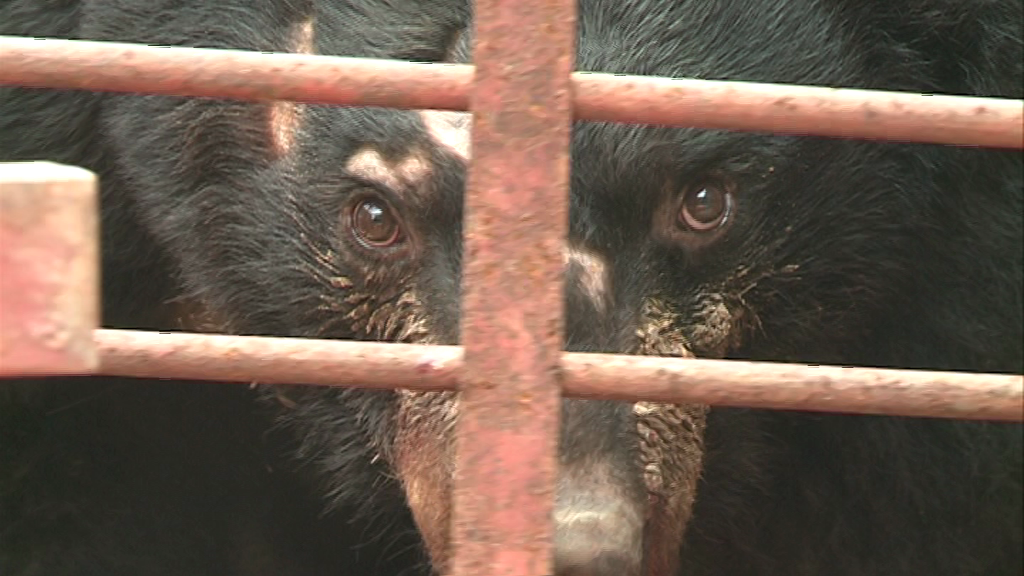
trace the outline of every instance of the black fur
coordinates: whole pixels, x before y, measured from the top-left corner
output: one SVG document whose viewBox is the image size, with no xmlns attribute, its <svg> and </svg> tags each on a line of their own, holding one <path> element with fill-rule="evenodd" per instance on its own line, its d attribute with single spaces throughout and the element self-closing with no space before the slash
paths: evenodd
<svg viewBox="0 0 1024 576">
<path fill-rule="evenodd" d="M 744 336 L 725 356 L 754 359 L 1018 373 L 1022 371 L 1022 161 L 1020 153 L 934 146 L 889 144 L 592 124 L 577 128 L 575 138 L 573 234 L 615 258 L 622 300 L 660 292 L 683 314 L 683 331 L 698 345 L 707 294 L 723 294 Z M 1019 425 L 713 409 L 708 421 L 706 466 L 684 552 L 682 575 L 1020 574 L 1022 570 L 1022 431 Z M 590 70 L 1022 98 L 1022 19 L 1020 2 L 858 2 L 793 0 L 756 2 L 590 3 L 595 9 L 583 12 L 579 67 Z M 735 219 L 722 237 L 708 246 L 650 238 L 652 211 L 663 207 L 666 180 L 676 189 L 722 172 L 737 184 Z M 646 23 L 635 16 L 639 5 L 653 8 Z"/>
<path fill-rule="evenodd" d="M 572 239 L 611 262 L 613 308 L 602 315 L 570 298 L 567 338 L 572 349 L 634 351 L 645 299 L 655 298 L 675 316 L 673 328 L 698 355 L 769 360 L 1020 373 L 1022 369 L 1023 163 L 1019 152 L 589 123 L 577 125 L 573 140 Z M 394 332 L 346 316 L 366 300 L 406 322 L 425 316 L 431 330 L 411 340 L 456 342 L 463 167 L 442 151 L 429 151 L 435 174 L 419 200 L 376 189 L 392 204 L 418 248 L 403 259 L 369 257 L 347 241 L 337 216 L 368 187 L 343 173 L 344 160 L 367 141 L 398 157 L 425 136 L 412 112 L 308 107 L 293 156 L 277 161 L 268 152 L 265 106 L 206 100 L 35 91 L 0 88 L 0 159 L 46 158 L 94 168 L 104 181 L 104 317 L 111 327 L 174 328 L 175 299 L 198 301 L 232 333 L 390 340 Z M 243 389 L 202 386 L 93 381 L 15 384 L 0 399 L 0 575 L 362 573 L 329 543 L 304 540 L 307 534 L 338 534 L 337 542 L 361 538 L 339 526 L 351 507 L 359 507 L 400 535 L 412 530 L 398 487 L 376 455 L 391 443 L 392 393 L 292 390 L 298 406 L 287 413 L 300 444 L 278 431 L 264 439 L 268 418 Z M 709 415 L 705 469 L 682 557 L 686 576 L 1015 575 L 1023 572 L 1022 432 L 1020 425 L 715 409 Z M 583 0 L 577 68 L 596 71 L 860 87 L 1022 98 L 1022 16 L 1019 0 L 731 0 L 726 2 Z M 168 2 L 156 0 L 65 2 L 14 0 L 0 4 L 0 32 L 266 50 L 287 50 L 289 28 L 314 10 L 316 52 L 438 61 L 469 13 L 463 2 Z M 734 212 L 727 228 L 713 241 L 652 226 L 685 188 L 711 177 L 735 186 Z M 295 450 L 317 470 L 335 513 L 320 521 L 305 485 L 308 473 L 285 456 Z M 579 437 L 626 435 L 631 424 L 612 407 L 593 411 Z M 256 570 L 239 563 L 239 548 L 276 554 Z M 414 286 L 419 307 L 403 309 L 398 300 Z M 225 422 L 222 430 L 196 428 L 208 421 Z M 715 320 L 719 304 L 731 314 L 725 323 Z"/>
<path fill-rule="evenodd" d="M 358 502 L 341 502 L 328 514 L 314 498 L 310 473 L 290 455 L 300 451 L 291 438 L 273 431 L 273 415 L 256 403 L 252 390 L 99 378 L 5 382 L 0 401 L 0 570 L 3 576 L 267 574 L 297 575 L 403 573 L 424 564 L 400 493 L 373 458 L 361 427 L 332 440 L 349 442 L 351 467 L 366 471 L 349 477 Z M 276 162 L 269 156 L 268 107 L 233 102 L 0 88 L 0 160 L 48 159 L 92 168 L 103 179 L 104 325 L 124 328 L 179 329 L 179 302 L 199 302 L 238 334 L 358 337 L 348 326 L 334 325 L 324 332 L 324 312 L 320 309 L 325 277 L 309 274 L 321 264 L 299 237 L 301 231 L 317 242 L 332 239 L 338 216 L 332 212 L 358 184 L 345 179 L 340 166 L 356 140 L 383 142 L 418 128 L 404 116 L 386 110 L 310 108 L 306 131 L 296 146 L 302 159 Z M 465 26 L 466 8 L 438 2 L 219 2 L 135 1 L 55 2 L 17 0 L 0 3 L 0 34 L 12 34 L 286 51 L 294 25 L 316 10 L 316 52 L 428 61 L 439 59 L 456 28 Z M 366 413 L 387 411 L 387 397 L 352 395 L 366 400 Z M 353 519 L 352 508 L 375 513 Z"/>
</svg>

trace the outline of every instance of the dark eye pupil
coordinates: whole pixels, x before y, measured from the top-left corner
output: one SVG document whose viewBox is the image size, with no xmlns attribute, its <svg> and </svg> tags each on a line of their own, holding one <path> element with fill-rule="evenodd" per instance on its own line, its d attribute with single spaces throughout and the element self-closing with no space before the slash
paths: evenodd
<svg viewBox="0 0 1024 576">
<path fill-rule="evenodd" d="M 379 203 L 372 201 L 365 201 L 358 206 L 354 215 L 354 225 L 356 233 L 363 241 L 376 246 L 383 246 L 392 244 L 398 239 L 399 227 L 395 219 L 386 208 Z"/>
<path fill-rule="evenodd" d="M 686 196 L 680 215 L 681 223 L 690 228 L 697 231 L 705 231 L 715 228 L 723 223 L 729 212 L 729 200 L 728 193 L 715 186 L 710 185 L 697 188 Z"/>
<path fill-rule="evenodd" d="M 693 212 L 696 217 L 701 220 L 713 220 L 716 216 L 719 205 L 716 201 L 720 196 L 710 193 L 707 189 L 703 189 L 696 194 L 693 208 Z"/>
</svg>

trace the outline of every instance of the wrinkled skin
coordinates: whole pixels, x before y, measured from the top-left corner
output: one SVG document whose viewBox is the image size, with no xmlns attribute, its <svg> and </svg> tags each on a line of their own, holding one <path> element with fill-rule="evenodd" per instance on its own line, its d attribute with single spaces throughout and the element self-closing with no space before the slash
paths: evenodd
<svg viewBox="0 0 1024 576">
<path fill-rule="evenodd" d="M 566 346 L 568 350 L 1005 372 L 1022 372 L 1022 167 L 1018 152 L 588 123 L 574 127 L 570 235 L 567 247 Z M 458 342 L 462 204 L 467 161 L 465 117 L 426 112 L 6 91 L 0 92 L 0 159 L 48 157 L 96 169 L 104 179 L 105 323 L 114 326 L 450 344 Z M 20 519 L 0 535 L 0 573 L 22 575 L 131 573 L 146 547 L 194 549 L 195 530 L 225 498 L 254 517 L 216 524 L 201 535 L 202 552 L 222 563 L 183 567 L 167 560 L 145 568 L 152 574 L 344 573 L 351 568 L 328 543 L 299 545 L 272 529 L 281 513 L 318 535 L 385 540 L 417 532 L 436 571 L 447 566 L 455 400 L 451 395 L 284 387 L 262 391 L 264 406 L 248 411 L 246 393 L 184 385 L 132 386 L 90 402 L 101 383 L 14 387 L 1 400 L 0 428 L 9 463 L 0 472 L 0 514 Z M 1018 425 L 566 400 L 563 411 L 555 542 L 558 575 L 734 576 L 884 575 L 1016 575 L 1022 572 L 1022 430 Z M 584 0 L 580 5 L 579 70 L 1022 97 L 1020 2 L 733 0 L 725 2 Z M 43 2 L 8 2 L 0 7 L 0 32 L 428 60 L 468 60 L 467 8 L 445 2 L 217 2 L 101 1 L 51 4 L 46 18 L 27 9 Z M 223 429 L 193 432 L 212 452 L 198 463 L 145 436 L 127 449 L 114 439 L 126 420 L 155 437 L 184 424 L 135 422 L 163 393 L 173 414 L 220 393 L 231 403 Z M 136 491 L 78 490 L 63 463 L 111 452 L 149 455 L 131 468 L 179 466 L 187 478 L 160 492 L 141 487 L 153 472 L 131 474 L 100 458 L 85 467 L 92 482 L 132 486 Z M 54 409 L 94 433 L 94 443 L 55 451 Z M 223 483 L 261 477 L 263 456 L 230 456 L 250 444 L 267 451 L 281 488 L 244 485 L 229 493 Z M 319 523 L 354 512 L 382 523 L 356 536 Z M 310 476 L 332 514 L 325 520 L 304 513 Z M 263 414 L 277 411 L 274 441 L 259 442 Z M 174 515 L 176 497 L 196 516 Z M 19 506 L 26 492 L 44 504 Z M 155 499 L 167 513 L 146 514 Z M 394 546 L 377 551 L 394 562 Z"/>
</svg>

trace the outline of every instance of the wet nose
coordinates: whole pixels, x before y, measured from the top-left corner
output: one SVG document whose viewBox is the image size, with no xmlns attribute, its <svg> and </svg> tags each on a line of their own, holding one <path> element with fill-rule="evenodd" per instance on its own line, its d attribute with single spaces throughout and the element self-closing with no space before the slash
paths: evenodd
<svg viewBox="0 0 1024 576">
<path fill-rule="evenodd" d="M 555 576 L 640 576 L 642 564 L 642 523 L 635 508 L 625 501 L 601 498 L 598 493 L 571 498 L 567 501 L 560 502 L 555 514 Z"/>
</svg>

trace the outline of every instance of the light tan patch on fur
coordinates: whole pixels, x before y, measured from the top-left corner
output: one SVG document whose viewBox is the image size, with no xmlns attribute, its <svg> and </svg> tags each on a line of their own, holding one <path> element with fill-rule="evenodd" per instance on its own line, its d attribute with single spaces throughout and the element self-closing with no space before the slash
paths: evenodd
<svg viewBox="0 0 1024 576">
<path fill-rule="evenodd" d="M 606 311 L 609 305 L 610 293 L 610 274 L 606 261 L 595 253 L 570 246 L 563 251 L 564 262 L 568 268 L 574 267 L 578 268 L 572 276 L 578 280 L 579 287 L 584 295 L 592 301 L 597 311 L 602 313 Z"/>
<path fill-rule="evenodd" d="M 404 157 L 394 161 L 389 161 L 375 148 L 371 146 L 366 146 L 355 153 L 346 163 L 345 168 L 350 173 L 398 192 L 413 191 L 419 189 L 420 185 L 431 175 L 433 169 L 427 156 L 420 150 L 413 150 Z"/>
<path fill-rule="evenodd" d="M 458 412 L 456 393 L 446 392 L 427 393 L 399 390 L 399 408 L 396 425 L 397 434 L 394 443 L 394 466 L 398 477 L 403 481 L 406 498 L 436 573 L 445 573 L 449 556 L 449 537 L 451 517 L 451 502 L 450 497 L 454 475 L 454 428 Z"/>
<path fill-rule="evenodd" d="M 432 110 L 417 110 L 424 125 L 431 145 L 446 151 L 468 165 L 471 158 L 471 138 L 472 114 L 464 111 Z M 454 35 L 442 61 L 448 63 L 468 63 L 469 46 L 466 44 L 463 31 L 459 31 Z"/>
<path fill-rule="evenodd" d="M 638 428 L 641 438 L 641 455 L 647 489 L 653 494 L 665 496 L 680 493 L 689 494 L 688 499 L 691 504 L 701 466 L 703 450 L 703 435 L 707 407 L 700 405 L 682 405 L 647 402 L 637 402 L 632 409 L 638 420 Z"/>
<path fill-rule="evenodd" d="M 201 302 L 194 298 L 179 298 L 170 305 L 168 326 L 181 331 L 205 333 L 225 333 L 229 324 L 213 313 Z"/>
<path fill-rule="evenodd" d="M 299 128 L 301 124 L 299 105 L 289 102 L 278 101 L 271 104 L 268 111 L 272 151 L 275 157 L 283 157 L 288 155 L 294 146 Z"/>
<path fill-rule="evenodd" d="M 301 54 L 313 54 L 314 44 L 313 28 L 314 24 L 312 15 L 300 23 L 297 27 L 297 31 L 293 38 L 295 40 L 291 47 L 293 52 Z"/>
<path fill-rule="evenodd" d="M 552 516 L 555 526 L 554 544 L 556 551 L 563 551 L 569 554 L 555 554 L 569 560 L 563 565 L 556 560 L 556 570 L 567 570 L 575 574 L 573 557 L 586 550 L 580 548 L 580 542 L 587 542 L 588 549 L 614 549 L 623 555 L 624 563 L 637 566 L 642 565 L 642 560 L 646 502 L 636 499 L 620 480 L 622 471 L 603 458 L 584 460 L 560 466 L 556 502 Z"/>
<path fill-rule="evenodd" d="M 289 154 L 294 146 L 297 134 L 301 125 L 302 105 L 293 102 L 277 101 L 269 105 L 268 116 L 270 139 L 275 157 L 283 157 Z M 301 54 L 312 54 L 314 49 L 313 21 L 311 16 L 295 26 L 292 35 L 292 41 L 288 47 L 289 52 Z"/>
<path fill-rule="evenodd" d="M 426 127 L 428 135 L 434 144 L 448 151 L 467 164 L 471 158 L 471 137 L 472 115 L 466 112 L 462 112 L 431 110 L 421 110 L 419 113 Z"/>
</svg>

